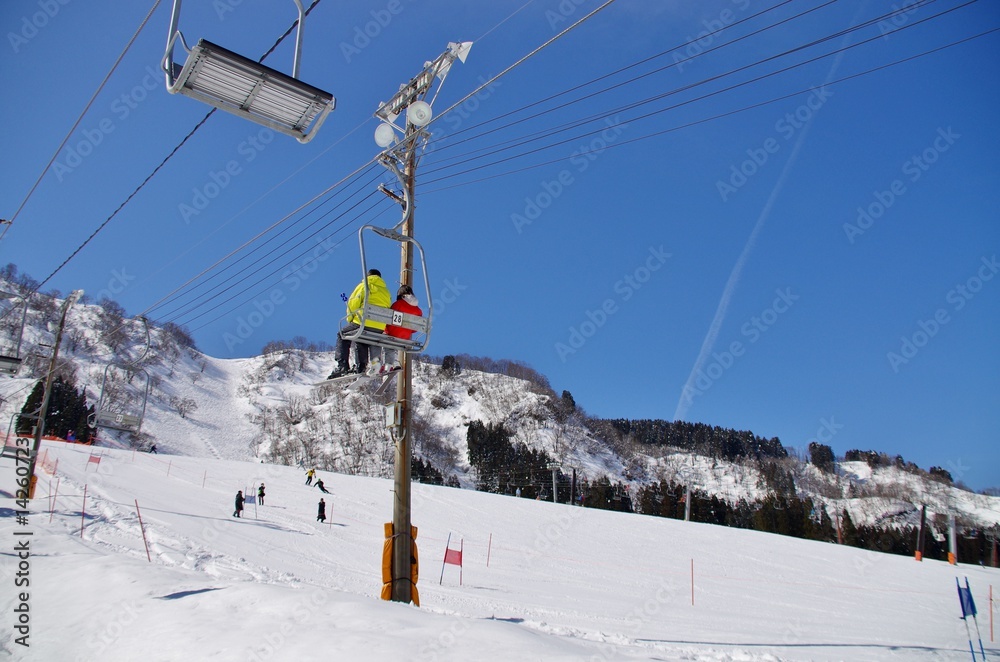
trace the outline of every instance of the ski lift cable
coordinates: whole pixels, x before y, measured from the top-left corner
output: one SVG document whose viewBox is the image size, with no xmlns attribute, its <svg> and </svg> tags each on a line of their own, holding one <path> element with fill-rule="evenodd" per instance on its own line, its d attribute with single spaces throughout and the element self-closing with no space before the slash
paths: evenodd
<svg viewBox="0 0 1000 662">
<path fill-rule="evenodd" d="M 212 301 L 225 294 L 237 286 L 244 285 L 243 289 L 216 305 L 212 305 L 209 309 L 186 321 L 191 322 L 205 315 L 237 297 L 264 280 L 280 272 L 293 262 L 307 255 L 315 249 L 308 248 L 296 255 L 289 261 L 280 264 L 273 270 L 252 283 L 246 284 L 246 279 L 232 284 L 203 302 L 175 315 L 170 321 L 175 321 L 199 309 L 207 306 Z M 353 223 L 353 218 L 333 232 L 330 237 L 336 236 L 339 232 Z M 376 195 L 374 190 L 370 195 L 354 204 L 349 212 L 365 201 Z M 328 227 L 342 217 L 338 216 L 319 229 L 314 235 Z M 252 272 L 258 273 L 278 259 L 276 258 Z M 282 255 L 286 254 L 307 241 L 304 239 L 294 246 L 286 250 Z M 362 214 L 374 208 L 384 201 L 378 200 L 366 210 Z"/>
<path fill-rule="evenodd" d="M 606 1 L 549 39 L 485 82 L 432 118 L 428 124 L 428 126 L 439 120 L 481 91 L 491 85 L 535 55 L 581 25 L 612 4 L 616 0 L 606 0 Z"/>
<path fill-rule="evenodd" d="M 106 338 L 126 327 L 129 320 L 123 321 L 123 323 L 114 329 L 107 331 L 101 335 L 101 338 Z M 332 186 L 327 188 L 324 192 L 314 197 L 310 202 L 305 205 L 299 207 L 298 211 L 299 211 L 322 196 L 323 194 L 328 192 L 339 185 L 342 182 L 338 182 Z M 36 290 L 28 295 L 38 295 L 42 296 L 49 297 L 49 295 L 39 292 L 36 287 Z M 148 313 L 150 309 L 145 310 L 136 317 L 148 317 Z M 288 218 L 296 212 L 294 212 L 284 218 Z M 273 228 L 277 224 L 270 226 Z M 348 178 L 345 178 L 345 180 L 340 180 L 343 182 Z M 111 358 L 114 359 L 113 355 Z M 265 229 L 265 233 L 267 232 Z"/>
<path fill-rule="evenodd" d="M 207 121 L 215 112 L 214 107 L 181 141 L 127 197 L 77 248 L 38 285 L 39 290 L 61 270 L 92 241 L 145 186 Z M 298 20 L 277 40 L 259 61 L 263 61 L 291 32 Z M 307 15 L 321 0 L 315 0 L 306 12 Z M 157 4 L 161 0 L 156 0 Z"/>
<path fill-rule="evenodd" d="M 328 147 L 292 172 L 281 181 L 277 183 L 254 200 L 238 211 L 201 239 L 193 244 L 157 270 L 138 283 L 142 284 L 162 273 L 166 268 L 174 264 L 195 249 L 211 239 L 230 224 L 273 193 L 282 186 L 299 176 L 306 168 L 310 166 L 332 149 L 348 138 L 367 123 L 367 120 L 359 124 L 335 141 Z"/>
<path fill-rule="evenodd" d="M 210 308 L 191 318 L 187 319 L 185 323 L 190 323 L 208 314 L 243 294 L 249 289 L 259 284 L 266 279 L 280 272 L 289 264 L 285 263 L 280 265 L 274 270 L 250 284 L 247 285 L 240 291 Z M 367 213 L 378 206 L 385 203 L 383 200 L 378 200 L 362 213 Z M 242 283 L 238 283 L 232 285 L 213 297 L 213 299 L 224 294 L 231 289 Z M 312 247 L 307 249 L 294 258 L 293 261 L 306 255 L 312 251 Z M 350 225 L 354 220 L 347 222 L 337 230 L 334 235 Z M 238 305 L 244 305 L 247 301 L 243 301 Z M 182 314 L 187 314 L 194 311 L 192 310 Z M 180 319 L 181 315 L 173 319 Z M 361 204 L 362 200 L 355 205 Z M 376 193 L 373 191 L 372 196 Z M 203 304 L 201 307 L 208 304 Z"/>
<path fill-rule="evenodd" d="M 806 88 L 736 109 L 669 128 L 649 133 L 638 137 L 607 145 L 606 149 L 618 148 L 637 142 L 657 137 L 673 132 L 768 105 L 809 92 L 812 88 Z M 826 87 L 858 78 L 930 55 L 992 34 L 1000 30 L 1000 28 L 993 28 L 941 46 L 851 75 L 825 82 Z M 565 161 L 571 156 L 563 156 L 557 158 L 445 186 L 439 188 L 420 191 L 424 194 L 436 193 L 453 188 L 478 183 Z M 518 157 L 509 157 L 489 164 L 474 167 L 464 171 L 445 176 L 435 180 L 424 182 L 425 185 L 441 182 L 472 172 L 493 166 Z M 523 153 L 518 158 L 542 151 L 548 147 L 543 147 Z"/>
<path fill-rule="evenodd" d="M 629 104 L 583 118 L 554 129 L 549 129 L 531 134 L 517 142 L 505 141 L 497 150 L 469 159 L 469 152 L 453 158 L 462 160 L 452 164 L 432 169 L 428 173 L 433 173 L 532 143 L 539 137 L 548 137 L 634 109 L 641 106 L 696 87 L 707 82 L 717 80 L 760 64 L 869 26 L 885 18 L 877 17 L 863 25 L 833 34 L 805 45 L 799 46 L 784 52 L 735 69 L 728 72 Z M 786 72 L 853 48 L 869 44 L 883 37 L 878 35 L 851 45 L 842 47 L 830 52 L 712 92 L 628 120 L 629 123 L 647 119 L 658 114 L 700 101 Z M 602 125 L 599 129 L 558 141 L 510 158 L 515 158 L 541 150 L 548 149 L 604 131 L 607 127 Z M 909 28 L 972 4 L 978 0 L 969 0 L 963 4 L 910 24 L 903 27 Z M 508 159 L 503 159 L 489 165 L 494 165 Z"/>
<path fill-rule="evenodd" d="M 221 276 L 266 247 L 270 243 L 275 241 L 283 234 L 291 230 L 327 203 L 333 200 L 331 195 L 327 200 L 303 215 L 299 220 L 287 225 L 279 232 L 258 245 L 251 250 L 221 269 L 215 271 L 212 275 L 189 288 L 186 292 L 173 298 L 172 301 L 176 301 L 206 285 L 214 279 Z M 371 183 L 377 179 L 377 175 L 363 183 L 361 187 L 339 202 L 332 208 L 319 215 L 306 226 L 299 228 L 298 232 L 287 238 L 265 255 L 270 255 L 304 233 L 321 221 L 363 190 L 369 187 Z M 259 262 L 254 262 L 233 273 L 193 300 L 179 305 L 172 310 L 160 313 L 159 317 L 168 317 L 174 314 L 181 307 L 192 304 L 199 299 L 206 297 L 213 291 L 250 269 L 263 269 Z M 162 308 L 166 302 L 156 308 Z M 365 197 L 371 197 L 371 192 Z"/>
<path fill-rule="evenodd" d="M 15 212 L 0 234 L 0 241 L 2 239 L 34 193 L 64 147 L 78 127 L 87 113 L 138 37 L 162 0 L 154 0 L 153 5 L 127 43 L 125 47 L 113 64 L 111 68 L 99 85 L 65 136 Z"/>
<path fill-rule="evenodd" d="M 702 51 L 696 54 L 667 66 L 634 77 L 628 80 L 575 99 L 555 107 L 467 138 L 445 145 L 439 149 L 444 150 L 517 124 L 589 99 L 596 95 L 663 71 L 728 46 L 811 12 L 827 6 L 838 0 L 830 0 L 824 4 L 725 43 Z M 691 44 L 697 40 L 693 38 L 683 43 L 606 74 L 597 77 L 562 91 L 460 130 L 446 137 L 450 138 L 471 131 L 576 91 L 674 52 Z M 698 40 L 711 37 L 776 9 L 796 0 L 785 0 L 779 4 L 703 35 Z M 445 139 L 439 138 L 428 143 L 433 145 Z M 920 0 L 920 2 L 932 2 L 936 0 Z"/>
<path fill-rule="evenodd" d="M 202 324 L 193 328 L 192 331 L 198 331 L 223 318 L 235 312 L 252 300 L 269 291 L 282 281 L 280 279 L 270 282 L 251 296 L 242 300 L 234 306 L 206 321 Z M 350 236 L 343 238 L 334 245 L 335 248 L 348 240 Z M 378 214 L 381 215 L 388 213 L 391 208 L 387 208 Z M 274 275 L 275 271 L 270 274 Z M 261 282 L 258 279 L 257 283 Z"/>
<path fill-rule="evenodd" d="M 176 308 L 170 312 L 174 315 L 168 319 L 163 319 L 164 315 L 160 317 L 163 323 L 169 322 L 173 322 L 194 311 L 207 305 L 213 300 L 221 296 L 241 283 L 236 283 L 211 296 L 197 305 L 190 306 L 189 309 L 178 313 Z M 333 219 L 319 229 L 322 230 L 329 227 L 332 223 L 346 215 L 350 211 L 355 208 L 363 202 L 375 196 L 376 191 L 372 191 L 368 195 L 357 202 L 348 210 Z M 307 249 L 281 264 L 278 268 L 268 274 L 265 278 L 276 273 L 310 252 L 315 249 Z M 329 236 L 334 236 L 354 222 L 364 213 L 362 212 L 346 222 Z M 274 263 L 276 258 L 262 266 L 254 265 L 257 268 L 249 275 L 253 275 L 260 272 L 268 265 Z M 305 242 L 304 239 L 291 248 L 286 250 L 282 255 L 286 254 L 291 250 Z M 245 287 L 243 291 L 260 282 L 260 279 Z M 287 245 L 290 241 L 285 241 L 278 248 Z M 382 200 L 378 201 L 371 207 L 377 206 Z M 313 236 L 319 232 L 317 231 L 309 236 Z M 225 301 L 230 301 L 233 297 L 231 297 Z M 242 283 L 247 282 L 244 278 Z M 190 305 L 190 302 L 184 305 Z"/>
<path fill-rule="evenodd" d="M 850 33 L 890 19 L 900 10 L 895 10 L 869 20 L 862 24 L 848 28 L 805 44 L 800 45 L 777 54 L 717 75 L 709 77 L 639 101 L 568 123 L 560 128 L 537 131 L 514 139 L 522 141 L 514 144 L 507 140 L 445 159 L 465 163 L 471 154 L 503 145 L 505 149 L 511 149 L 536 139 L 546 137 L 621 113 L 681 92 L 690 90 L 705 84 L 751 68 L 770 61 L 845 35 Z M 679 63 L 674 63 L 669 65 L 602 89 L 584 97 L 580 97 L 522 119 L 443 147 L 438 151 L 442 151 L 457 145 L 537 118 L 583 101 L 590 101 L 597 95 L 613 90 L 638 80 L 675 67 Z M 699 56 L 714 51 L 827 6 L 838 0 L 831 1 L 717 47 L 703 51 Z M 922 4 L 929 4 L 938 0 L 923 0 Z M 434 172 L 443 168 L 439 167 Z"/>
<path fill-rule="evenodd" d="M 332 184 L 292 211 L 283 216 L 263 230 L 246 241 L 165 295 L 148 307 L 140 314 L 145 315 L 203 276 L 216 268 L 231 257 L 244 249 L 272 230 L 311 205 L 322 197 L 356 176 L 367 167 L 374 163 L 378 157 L 374 157 L 336 182 Z"/>
</svg>

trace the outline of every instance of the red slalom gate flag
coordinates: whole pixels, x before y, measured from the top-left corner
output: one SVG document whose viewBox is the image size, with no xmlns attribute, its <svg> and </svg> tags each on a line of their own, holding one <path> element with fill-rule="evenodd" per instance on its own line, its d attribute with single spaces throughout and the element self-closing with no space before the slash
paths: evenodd
<svg viewBox="0 0 1000 662">
<path fill-rule="evenodd" d="M 445 555 L 444 562 L 447 564 L 452 564 L 462 566 L 462 550 L 447 549 Z"/>
<path fill-rule="evenodd" d="M 464 538 L 460 543 L 460 549 L 456 550 L 450 548 L 450 541 L 451 536 L 450 532 L 446 544 L 446 549 L 442 565 L 441 577 L 438 584 L 443 583 L 443 579 L 444 569 L 447 564 L 451 564 L 459 566 L 460 570 L 460 585 L 462 584 L 463 578 L 462 550 L 464 549 Z"/>
<path fill-rule="evenodd" d="M 97 464 L 99 466 L 101 460 L 100 456 L 91 455 L 88 460 L 88 466 L 90 462 L 91 463 Z"/>
</svg>

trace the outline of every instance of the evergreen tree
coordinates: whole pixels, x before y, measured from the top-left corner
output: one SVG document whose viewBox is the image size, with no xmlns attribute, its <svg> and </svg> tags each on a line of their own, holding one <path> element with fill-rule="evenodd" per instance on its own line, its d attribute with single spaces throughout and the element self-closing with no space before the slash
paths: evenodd
<svg viewBox="0 0 1000 662">
<path fill-rule="evenodd" d="M 88 417 L 95 411 L 93 406 L 88 407 L 85 395 L 60 376 L 53 383 L 45 419 L 44 431 L 46 435 L 56 436 L 66 438 L 71 431 L 78 442 L 90 443 L 92 432 L 88 424 Z M 37 416 L 44 394 L 44 383 L 39 380 L 26 400 L 16 423 L 17 434 L 31 434 L 36 424 Z"/>
<path fill-rule="evenodd" d="M 846 510 L 841 513 L 841 536 L 843 544 L 857 547 L 860 546 L 860 540 L 858 530 L 854 524 L 848 512 Z"/>
<path fill-rule="evenodd" d="M 420 458 L 414 456 L 411 459 L 411 476 L 414 481 L 426 484 L 440 485 L 444 485 L 444 478 L 440 471 L 433 466 L 430 462 L 425 462 Z"/>
<path fill-rule="evenodd" d="M 447 377 L 454 377 L 461 373 L 461 366 L 455 356 L 451 355 L 448 355 L 443 358 L 440 370 L 441 374 Z"/>
<path fill-rule="evenodd" d="M 814 441 L 808 445 L 808 449 L 810 457 L 810 462 L 821 471 L 827 473 L 833 473 L 835 469 L 835 457 L 831 447 Z"/>
</svg>

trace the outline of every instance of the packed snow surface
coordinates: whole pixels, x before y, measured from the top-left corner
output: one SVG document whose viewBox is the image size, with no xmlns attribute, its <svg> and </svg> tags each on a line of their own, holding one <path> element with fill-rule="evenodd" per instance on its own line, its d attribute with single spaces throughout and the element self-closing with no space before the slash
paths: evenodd
<svg viewBox="0 0 1000 662">
<path fill-rule="evenodd" d="M 303 469 L 252 462 L 164 455 L 46 442 L 44 463 L 55 475 L 42 472 L 26 521 L 16 519 L 14 459 L 0 459 L 1 525 L 3 540 L 0 656 L 20 660 L 705 660 L 715 661 L 842 660 L 969 660 L 969 645 L 954 582 L 968 577 L 980 612 L 979 623 L 988 657 L 1000 655 L 1000 647 L 989 641 L 990 586 L 1000 586 L 1000 572 L 994 569 L 927 561 L 725 527 L 589 509 L 443 487 L 413 484 L 412 509 L 420 557 L 419 606 L 380 601 L 383 523 L 392 520 L 392 481 L 319 472 L 331 495 L 305 485 Z M 232 517 L 237 489 L 253 495 L 261 481 L 267 486 L 264 505 L 248 502 L 242 519 Z M 18 644 L 19 607 L 28 604 L 27 647 Z M 446 545 L 463 551 L 463 566 L 442 565 Z M 327 523 L 315 521 L 320 496 L 327 500 Z M 30 556 L 20 560 L 14 546 L 29 539 Z M 148 561 L 138 514 L 148 539 Z"/>
</svg>

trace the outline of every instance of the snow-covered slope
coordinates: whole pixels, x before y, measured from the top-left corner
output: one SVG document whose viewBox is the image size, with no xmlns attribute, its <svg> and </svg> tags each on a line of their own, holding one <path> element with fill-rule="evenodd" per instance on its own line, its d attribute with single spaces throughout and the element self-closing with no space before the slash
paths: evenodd
<svg viewBox="0 0 1000 662">
<path fill-rule="evenodd" d="M 1000 572 L 994 569 L 925 561 L 723 527 L 588 509 L 442 487 L 413 485 L 413 523 L 419 530 L 421 608 L 379 601 L 382 523 L 391 519 L 392 494 L 389 480 L 320 472 L 329 490 L 331 520 L 322 525 L 314 519 L 320 492 L 306 485 L 300 469 L 269 464 L 96 449 L 100 463 L 89 462 L 91 448 L 46 441 L 48 464 L 59 463 L 55 478 L 44 474 L 25 522 L 13 518 L 14 461 L 0 458 L 0 534 L 6 541 L 30 540 L 30 556 L 22 563 L 8 550 L 2 560 L 0 651 L 16 660 L 426 660 L 671 660 L 766 661 L 887 660 L 934 661 L 969 659 L 968 644 L 955 589 L 955 578 L 968 577 L 977 602 L 988 656 L 1000 654 L 987 633 L 990 586 L 1000 586 Z M 266 483 L 265 505 L 248 504 L 244 519 L 232 518 L 233 495 Z M 16 611 L 26 603 L 30 649 L 16 644 Z M 451 547 L 463 549 L 463 568 L 441 564 L 449 536 Z M 13 589 L 16 572 L 28 578 L 21 597 Z M 148 562 L 137 515 L 138 506 L 149 542 Z"/>
</svg>

